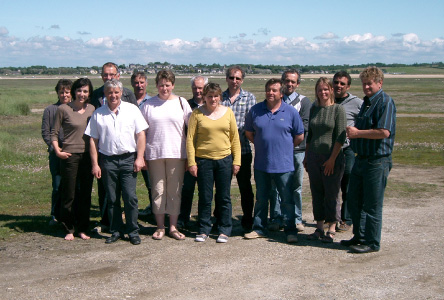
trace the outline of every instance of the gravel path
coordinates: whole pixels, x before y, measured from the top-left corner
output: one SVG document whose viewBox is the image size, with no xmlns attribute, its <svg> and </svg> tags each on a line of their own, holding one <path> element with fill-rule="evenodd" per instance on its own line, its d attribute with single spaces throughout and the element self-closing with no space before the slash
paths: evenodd
<svg viewBox="0 0 444 300">
<path fill-rule="evenodd" d="M 304 211 L 304 217 L 307 221 L 305 232 L 299 236 L 299 243 L 291 245 L 285 243 L 283 232 L 273 233 L 268 239 L 246 240 L 242 239 L 239 221 L 235 222 L 234 235 L 227 244 L 216 244 L 214 237 L 203 243 L 193 242 L 194 232 L 189 232 L 185 241 L 176 241 L 166 237 L 161 242 L 150 239 L 155 227 L 148 223 L 142 223 L 142 245 L 133 247 L 128 241 L 120 241 L 111 245 L 104 245 L 104 236 L 97 235 L 89 241 L 76 240 L 72 242 L 64 242 L 60 236 L 49 236 L 38 233 L 27 233 L 6 242 L 0 240 L 0 299 L 275 299 L 444 299 L 444 232 L 437 221 L 441 221 L 444 214 L 442 199 L 444 188 L 444 173 L 442 168 L 429 169 L 395 166 L 388 179 L 409 185 L 426 184 L 430 187 L 413 198 L 404 193 L 386 198 L 384 210 L 382 245 L 381 251 L 363 255 L 349 253 L 348 249 L 339 245 L 338 240 L 351 238 L 351 233 L 338 233 L 334 244 L 308 241 L 305 236 L 315 231 L 310 210 Z"/>
</svg>

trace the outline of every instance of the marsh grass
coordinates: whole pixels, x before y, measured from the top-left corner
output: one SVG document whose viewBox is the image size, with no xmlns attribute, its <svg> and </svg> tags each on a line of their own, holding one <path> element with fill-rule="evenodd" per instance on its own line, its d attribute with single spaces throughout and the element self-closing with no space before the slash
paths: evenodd
<svg viewBox="0 0 444 300">
<path fill-rule="evenodd" d="M 47 223 L 49 219 L 50 205 L 51 182 L 48 165 L 46 146 L 40 135 L 40 130 L 42 113 L 31 113 L 27 115 L 13 113 L 7 115 L 0 109 L 0 239 L 7 239 L 24 232 L 39 232 L 49 235 L 64 235 L 60 227 L 48 227 Z M 444 166 L 444 118 L 408 117 L 399 117 L 397 121 L 397 130 L 396 143 L 393 157 L 395 163 L 407 165 L 434 166 Z M 409 79 L 387 79 L 384 83 L 384 88 L 395 100 L 399 113 L 416 113 L 435 114 L 444 112 L 444 103 L 441 95 L 442 87 L 442 80 L 432 79 L 413 80 Z M 58 79 L 0 80 L 0 108 L 16 103 L 23 103 L 32 108 L 43 108 L 56 101 L 54 87 Z M 413 185 L 389 180 L 388 197 L 433 190 L 433 186 Z M 259 101 L 263 101 L 266 78 L 245 78 L 243 88 L 254 93 Z M 191 99 L 190 82 L 188 78 L 176 78 L 175 94 Z M 148 203 L 148 195 L 141 176 L 136 187 L 139 200 L 139 208 L 143 209 Z M 299 86 L 299 92 L 313 99 L 315 80 L 306 79 Z M 232 185 L 233 216 L 237 217 L 241 216 L 240 198 L 237 186 Z M 96 182 L 94 182 L 91 214 L 93 223 L 99 219 Z M 303 210 L 310 210 L 311 204 L 309 188 L 304 188 L 303 193 Z M 362 97 L 362 92 L 357 80 L 353 80 L 351 92 Z M 153 78 L 149 78 L 148 94 L 156 95 Z M 209 80 L 221 84 L 222 90 L 226 89 L 225 79 L 218 77 Z M 197 187 L 196 189 L 192 214 L 197 214 Z M 93 84 L 96 88 L 102 85 L 101 78 L 93 78 Z M 130 88 L 129 78 L 123 78 L 124 86 Z"/>
</svg>

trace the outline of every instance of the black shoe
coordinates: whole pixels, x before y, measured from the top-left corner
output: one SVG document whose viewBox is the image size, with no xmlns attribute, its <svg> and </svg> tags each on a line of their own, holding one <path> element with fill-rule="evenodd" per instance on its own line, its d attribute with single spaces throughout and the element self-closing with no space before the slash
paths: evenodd
<svg viewBox="0 0 444 300">
<path fill-rule="evenodd" d="M 129 236 L 130 243 L 133 245 L 139 245 L 141 242 L 141 240 L 139 236 L 131 236 L 130 238 Z"/>
<path fill-rule="evenodd" d="M 106 244 L 110 244 L 115 242 L 117 241 L 121 238 L 120 234 L 113 234 L 111 237 L 107 238 L 105 242 Z"/>
<path fill-rule="evenodd" d="M 359 245 L 361 244 L 359 240 L 354 238 L 353 238 L 349 240 L 341 240 L 340 243 L 341 245 L 349 247 L 355 245 Z"/>
<path fill-rule="evenodd" d="M 350 248 L 351 252 L 355 253 L 359 253 L 363 254 L 364 253 L 376 252 L 379 250 L 376 250 L 366 245 L 351 245 Z"/>
</svg>

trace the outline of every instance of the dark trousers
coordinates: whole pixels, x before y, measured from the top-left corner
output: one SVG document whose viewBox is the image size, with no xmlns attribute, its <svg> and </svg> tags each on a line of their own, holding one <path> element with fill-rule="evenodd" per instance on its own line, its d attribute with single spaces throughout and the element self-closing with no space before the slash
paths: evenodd
<svg viewBox="0 0 444 300">
<path fill-rule="evenodd" d="M 340 185 L 344 170 L 344 160 L 342 152 L 337 156 L 335 164 L 333 174 L 328 176 L 324 175 L 324 169 L 323 165 L 329 157 L 330 155 L 319 154 L 308 151 L 306 155 L 306 160 L 307 172 L 309 176 L 310 187 L 312 195 L 312 203 L 314 219 L 319 222 L 323 220 L 328 223 L 340 221 L 340 206 L 339 195 Z"/>
<path fill-rule="evenodd" d="M 137 236 L 139 229 L 137 222 L 138 214 L 138 200 L 136 195 L 137 173 L 134 172 L 135 153 L 129 153 L 127 154 L 108 156 L 102 154 L 100 157 L 100 163 L 102 170 L 102 176 L 105 186 L 107 203 L 108 215 L 110 222 L 110 233 L 123 235 L 125 232 L 130 236 Z M 123 224 L 122 216 L 122 212 L 120 200 L 120 194 L 122 195 L 124 206 L 126 225 Z"/>
<path fill-rule="evenodd" d="M 354 164 L 350 178 L 348 196 L 348 207 L 352 217 L 354 238 L 364 242 L 368 246 L 375 250 L 379 250 L 381 237 L 382 223 L 382 215 L 384 194 L 388 176 L 392 166 L 392 161 L 391 156 L 376 158 L 361 158 L 357 157 Z"/>
<path fill-rule="evenodd" d="M 247 228 L 251 228 L 253 224 L 254 195 L 251 183 L 251 175 L 252 153 L 241 154 L 241 166 L 239 171 L 236 177 L 238 184 L 240 192 L 241 198 L 241 204 L 243 215 L 241 223 L 243 227 Z"/>
<path fill-rule="evenodd" d="M 187 170 L 184 175 L 183 185 L 181 195 L 181 206 L 179 218 L 179 222 L 180 222 L 184 225 L 188 222 L 190 221 L 190 216 L 192 208 L 192 203 L 194 195 L 195 187 L 197 181 L 197 177 L 192 176 Z"/>
<path fill-rule="evenodd" d="M 350 214 L 348 210 L 347 203 L 347 196 L 349 185 L 349 180 L 351 172 L 355 159 L 355 154 L 351 147 L 347 147 L 343 149 L 345 165 L 344 172 L 341 182 L 342 201 L 341 210 L 341 217 L 342 221 L 348 225 L 352 225 L 352 222 Z"/>
<path fill-rule="evenodd" d="M 230 193 L 232 173 L 232 167 L 233 159 L 231 155 L 219 160 L 215 160 L 202 158 L 196 158 L 198 169 L 198 175 L 197 179 L 198 183 L 199 199 L 198 207 L 199 223 L 199 234 L 204 234 L 209 235 L 212 227 L 211 220 L 211 207 L 213 196 L 213 185 L 216 189 L 215 202 L 217 212 L 217 223 L 219 234 L 224 234 L 228 236 L 231 234 L 232 226 L 232 207 Z"/>
<path fill-rule="evenodd" d="M 91 161 L 89 153 L 85 152 L 86 153 L 73 153 L 69 158 L 60 161 L 61 167 L 61 203 L 60 220 L 65 229 L 68 233 L 75 233 L 75 225 L 77 228 L 78 232 L 87 232 L 89 225 L 91 201 L 91 195 L 93 179 L 93 176 L 91 172 Z"/>
<path fill-rule="evenodd" d="M 60 165 L 60 158 L 56 155 L 54 151 L 50 151 L 49 154 L 49 167 L 51 175 L 52 181 L 51 207 L 51 215 L 58 219 L 60 218 L 60 195 L 59 188 L 61 180 Z"/>
<path fill-rule="evenodd" d="M 145 185 L 148 191 L 149 202 L 151 207 L 152 207 L 152 198 L 151 185 L 150 183 L 148 170 L 141 170 L 142 175 L 145 183 Z"/>
</svg>

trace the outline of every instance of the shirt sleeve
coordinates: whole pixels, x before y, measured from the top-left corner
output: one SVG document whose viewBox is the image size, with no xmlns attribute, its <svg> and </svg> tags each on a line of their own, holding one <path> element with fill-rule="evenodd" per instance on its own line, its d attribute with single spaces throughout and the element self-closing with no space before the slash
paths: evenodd
<svg viewBox="0 0 444 300">
<path fill-rule="evenodd" d="M 197 113 L 199 109 L 195 109 L 191 115 L 191 116 L 188 123 L 188 128 L 186 144 L 186 149 L 188 162 L 188 166 L 192 166 L 196 165 L 195 156 L 196 152 L 195 145 L 195 139 L 197 135 L 198 126 Z"/>
<path fill-rule="evenodd" d="M 85 131 L 85 135 L 87 135 L 95 139 L 99 139 L 100 138 L 97 125 L 97 112 L 95 111 L 92 115 Z"/>
<path fill-rule="evenodd" d="M 144 117 L 139 109 L 137 108 L 134 112 L 135 131 L 136 134 L 140 133 L 142 131 L 146 130 L 148 127 L 148 125 Z"/>
<path fill-rule="evenodd" d="M 54 125 L 51 131 L 51 142 L 54 141 L 58 141 L 58 138 L 59 132 L 62 126 L 63 116 L 63 109 L 62 111 L 63 106 L 59 106 L 56 112 L 55 118 L 54 121 Z"/>
<path fill-rule="evenodd" d="M 231 151 L 233 158 L 233 165 L 241 165 L 241 148 L 238 130 L 236 123 L 236 120 L 233 112 L 229 107 L 230 113 L 230 135 Z"/>
<path fill-rule="evenodd" d="M 245 122 L 244 129 L 245 131 L 254 132 L 253 122 L 253 118 L 252 114 L 253 112 L 251 109 L 247 114 L 245 118 Z"/>
<path fill-rule="evenodd" d="M 310 119 L 312 115 L 312 111 L 314 106 L 313 104 L 310 108 L 309 113 L 309 123 L 307 133 L 306 142 L 308 145 L 311 141 L 312 136 L 312 132 L 310 124 Z"/>
<path fill-rule="evenodd" d="M 336 140 L 339 144 L 343 145 L 346 139 L 346 127 L 347 123 L 345 110 L 342 105 L 338 105 L 338 108 L 336 116 L 335 125 L 336 136 L 337 136 Z"/>
<path fill-rule="evenodd" d="M 41 133 L 43 139 L 47 145 L 47 146 L 51 148 L 51 138 L 50 119 L 50 115 L 49 108 L 46 108 L 44 111 L 42 119 Z"/>
<path fill-rule="evenodd" d="M 385 129 L 393 133 L 395 128 L 396 120 L 396 109 L 394 103 L 394 102 L 390 97 L 389 99 L 386 103 L 386 104 L 381 107 L 380 117 L 377 123 L 377 128 L 380 129 Z"/>
<path fill-rule="evenodd" d="M 304 126 L 302 122 L 302 120 L 299 114 L 295 108 L 291 106 L 290 107 L 294 110 L 293 117 L 293 122 L 292 135 L 293 137 L 304 133 Z"/>
</svg>

